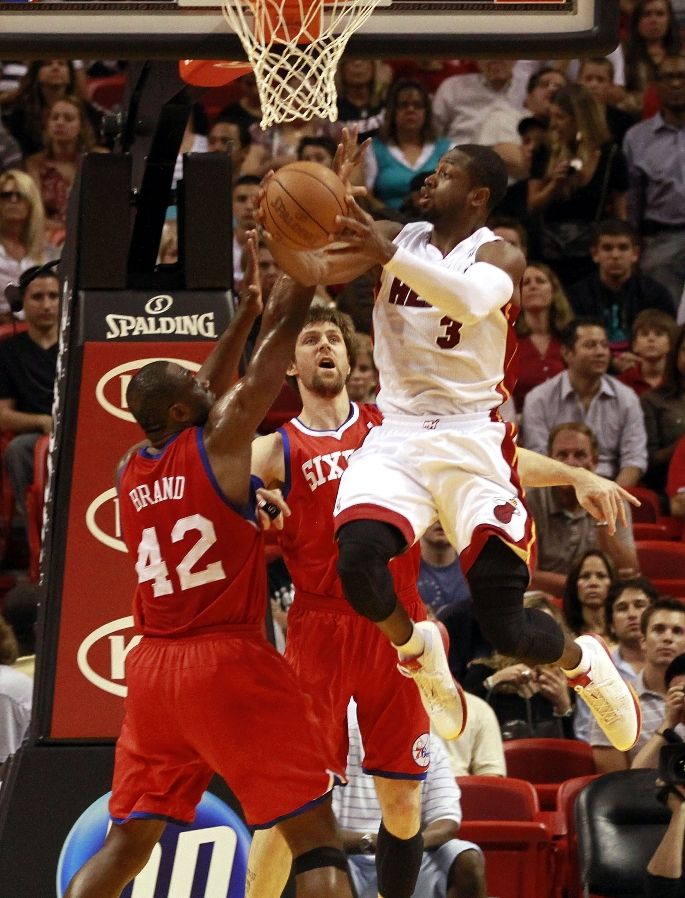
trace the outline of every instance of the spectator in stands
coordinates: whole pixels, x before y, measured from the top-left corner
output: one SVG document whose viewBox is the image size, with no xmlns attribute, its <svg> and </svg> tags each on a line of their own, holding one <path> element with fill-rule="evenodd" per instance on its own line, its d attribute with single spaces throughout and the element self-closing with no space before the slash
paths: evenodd
<svg viewBox="0 0 685 898">
<path fill-rule="evenodd" d="M 166 221 L 163 226 L 158 255 L 158 264 L 162 264 L 166 265 L 175 264 L 178 260 L 178 227 L 176 219 Z"/>
<path fill-rule="evenodd" d="M 661 310 L 673 316 L 675 312 L 675 306 L 667 290 L 658 282 L 638 271 L 639 246 L 637 233 L 629 222 L 615 219 L 607 219 L 597 225 L 592 237 L 591 254 L 596 269 L 569 288 L 569 299 L 576 315 L 596 317 L 603 321 L 612 351 L 615 357 L 627 350 L 632 325 L 638 313 L 647 308 Z M 621 371 L 626 365 L 615 359 L 615 369 Z"/>
<path fill-rule="evenodd" d="M 659 766 L 659 754 L 662 747 L 666 744 L 680 743 L 685 735 L 685 654 L 678 654 L 668 665 L 663 676 L 663 681 L 665 696 L 665 703 L 663 709 L 663 716 L 658 727 L 650 735 L 649 740 L 644 742 L 641 749 L 634 757 L 631 767 L 644 769 L 655 768 Z"/>
<path fill-rule="evenodd" d="M 458 836 L 461 821 L 460 792 L 446 756 L 438 739 L 432 736 L 425 748 L 430 765 L 422 793 L 421 827 L 423 838 L 423 857 L 415 894 L 440 898 L 486 898 L 484 862 L 481 851 L 474 843 L 463 841 Z M 349 729 L 350 742 L 347 772 L 349 783 L 345 788 L 335 788 L 333 796 L 333 808 L 339 823 L 342 837 L 357 895 L 361 898 L 375 898 L 378 894 L 375 851 L 377 834 L 382 819 L 372 780 L 363 770 L 363 748 L 356 719 L 352 711 Z"/>
<path fill-rule="evenodd" d="M 488 226 L 495 234 L 521 251 L 526 257 L 528 254 L 528 232 L 518 219 L 510 216 L 497 213 L 490 218 L 488 222 Z"/>
<path fill-rule="evenodd" d="M 662 730 L 667 709 L 667 687 L 665 679 L 666 672 L 671 662 L 685 651 L 685 607 L 674 598 L 660 598 L 643 612 L 641 620 L 642 643 L 645 654 L 645 663 L 633 685 L 640 703 L 642 718 L 641 734 L 635 747 L 626 753 L 619 752 L 611 746 L 596 722 L 591 720 L 589 741 L 593 748 L 593 755 L 599 774 L 629 768 L 637 756 L 652 738 L 657 730 Z M 685 728 L 680 723 L 677 729 L 685 734 Z"/>
<path fill-rule="evenodd" d="M 373 359 L 373 345 L 370 335 L 362 333 L 356 333 L 356 340 L 357 347 L 355 361 L 347 383 L 347 391 L 351 401 L 366 403 L 375 403 L 379 384 L 379 375 Z"/>
<path fill-rule="evenodd" d="M 49 109 L 56 100 L 68 96 L 81 97 L 76 69 L 73 60 L 35 60 L 30 63 L 17 93 L 8 110 L 3 116 L 6 126 L 18 142 L 24 158 L 44 148 L 45 130 Z M 85 103 L 87 117 L 94 133 L 98 133 L 101 115 L 91 104 Z"/>
<path fill-rule="evenodd" d="M 318 163 L 327 167 L 332 168 L 337 149 L 337 144 L 333 139 L 325 135 L 310 137 L 304 137 L 299 141 L 296 154 L 298 160 Z"/>
<path fill-rule="evenodd" d="M 20 671 L 33 679 L 35 667 L 36 649 L 36 627 L 39 597 L 39 588 L 37 584 L 31 583 L 21 583 L 11 588 L 3 598 L 3 610 L 5 619 L 12 629 L 17 640 L 18 648 L 18 656 L 13 665 L 16 670 Z"/>
<path fill-rule="evenodd" d="M 107 152 L 103 148 L 96 146 L 94 132 L 86 115 L 82 100 L 70 95 L 56 100 L 49 109 L 45 131 L 44 148 L 26 159 L 27 172 L 35 182 L 42 199 L 46 217 L 46 236 L 49 244 L 60 247 L 66 237 L 66 214 L 69 195 L 83 154 L 87 152 Z"/>
<path fill-rule="evenodd" d="M 529 263 L 521 282 L 521 311 L 515 324 L 518 340 L 519 375 L 513 394 L 517 412 L 521 412 L 526 394 L 536 386 L 561 372 L 565 369 L 560 338 L 563 329 L 573 318 L 573 313 L 559 280 L 549 267 L 541 263 Z"/>
<path fill-rule="evenodd" d="M 623 487 L 636 486 L 647 467 L 646 431 L 639 401 L 634 392 L 607 374 L 610 356 L 606 331 L 601 322 L 591 318 L 577 318 L 568 325 L 562 334 L 563 356 L 568 369 L 531 390 L 525 398 L 522 419 L 523 446 L 545 454 L 551 430 L 558 424 L 577 421 L 587 424 L 597 437 L 599 450 L 596 473 L 615 480 Z"/>
<path fill-rule="evenodd" d="M 255 74 L 251 72 L 235 80 L 235 84 L 239 92 L 238 98 L 222 109 L 219 115 L 219 119 L 235 122 L 248 128 L 260 122 L 262 115 L 259 93 L 257 86 Z"/>
<path fill-rule="evenodd" d="M 256 227 L 256 206 L 261 180 L 257 175 L 244 175 L 239 177 L 233 185 L 232 194 L 233 236 L 233 258 L 234 280 L 236 287 L 240 284 L 243 278 L 242 256 L 247 240 L 248 232 Z"/>
<path fill-rule="evenodd" d="M 538 737 L 561 738 L 573 738 L 573 705 L 567 679 L 561 669 L 555 665 L 541 665 L 533 667 L 496 652 L 487 657 L 474 660 L 470 663 L 462 682 L 465 689 L 491 704 L 498 720 L 503 739 Z M 564 626 L 560 613 L 542 592 L 532 591 L 524 594 L 524 607 L 540 609 L 554 617 L 560 625 Z"/>
<path fill-rule="evenodd" d="M 647 444 L 649 463 L 643 479 L 643 484 L 660 493 L 665 493 L 668 466 L 678 441 L 685 433 L 685 323 L 678 328 L 673 346 L 668 358 L 664 384 L 644 394 L 640 399 L 644 416 L 647 435 Z"/>
<path fill-rule="evenodd" d="M 574 566 L 591 550 L 598 549 L 606 553 L 621 576 L 628 576 L 636 572 L 638 566 L 631 524 L 630 506 L 624 502 L 627 525 L 618 522 L 615 534 L 609 535 L 607 527 L 601 526 L 579 504 L 573 487 L 565 486 L 526 488 L 526 501 L 535 522 L 537 537 L 537 565 L 531 577 L 531 587 L 562 597 L 567 584 L 567 576 Z M 562 423 L 553 428 L 549 435 L 548 454 L 551 458 L 572 466 L 594 471 L 598 461 L 598 446 L 596 436 L 588 426 L 579 422 Z"/>
<path fill-rule="evenodd" d="M 439 521 L 429 528 L 421 539 L 421 560 L 417 585 L 422 599 L 432 617 L 444 623 L 450 637 L 449 653 L 448 658 L 452 673 L 459 681 L 463 678 L 469 661 L 476 656 L 489 653 L 492 649 L 485 641 L 474 618 L 472 598 L 456 552 L 447 538 Z"/>
<path fill-rule="evenodd" d="M 0 321 L 5 322 L 13 320 L 10 310 L 4 295 L 4 289 L 7 284 L 18 282 L 20 276 L 27 269 L 47 261 L 52 253 L 46 251 L 44 210 L 39 191 L 31 177 L 22 171 L 13 169 L 0 175 Z"/>
<path fill-rule="evenodd" d="M 510 177 L 517 179 L 526 179 L 529 175 L 533 147 L 543 139 L 548 125 L 552 100 L 556 92 L 567 84 L 567 78 L 562 72 L 550 67 L 543 67 L 528 78 L 527 94 L 521 109 L 508 104 L 499 104 L 491 110 L 483 122 L 477 136 L 476 143 L 492 146 L 505 161 Z"/>
<path fill-rule="evenodd" d="M 224 153 L 230 156 L 232 168 L 232 182 L 234 183 L 243 172 L 242 169 L 251 148 L 251 138 L 248 128 L 244 125 L 219 118 L 210 128 L 207 137 L 207 148 L 209 152 L 215 152 Z"/>
<path fill-rule="evenodd" d="M 59 283 L 55 272 L 41 267 L 26 270 L 18 283 L 27 330 L 0 342 L 0 430 L 9 430 L 16 434 L 5 450 L 3 460 L 11 484 L 18 510 L 22 518 L 26 520 L 25 492 L 33 481 L 33 453 L 35 444 L 42 433 L 50 433 L 52 429 L 52 405 L 58 346 L 58 323 Z"/>
<path fill-rule="evenodd" d="M 8 757 L 17 751 L 24 739 L 30 720 L 33 690 L 33 682 L 30 677 L 13 667 L 18 655 L 18 647 L 16 638 L 9 624 L 0 615 L 0 782 L 2 778 L 2 767 Z"/>
<path fill-rule="evenodd" d="M 657 600 L 659 594 L 647 579 L 640 577 L 616 580 L 611 586 L 607 595 L 605 606 L 605 614 L 609 638 L 617 644 L 611 651 L 612 658 L 624 679 L 632 685 L 644 667 L 645 657 L 640 626 L 642 615 L 647 607 Z M 584 702 L 578 702 L 574 718 L 574 731 L 577 739 L 589 740 L 592 715 Z"/>
<path fill-rule="evenodd" d="M 682 163 L 682 152 L 678 148 L 685 139 L 685 56 L 669 56 L 664 57 L 657 70 L 657 88 L 661 101 L 661 112 L 629 129 L 624 140 L 624 149 L 627 157 L 630 183 L 628 206 L 631 221 L 643 236 L 643 247 L 640 265 L 643 272 L 668 288 L 675 306 L 680 302 L 685 278 L 685 176 Z M 678 310 L 678 322 L 685 320 L 685 310 Z"/>
<path fill-rule="evenodd" d="M 361 59 L 343 55 L 336 73 L 338 124 L 341 127 L 356 125 L 361 139 L 376 135 L 383 121 L 385 96 L 392 78 L 392 70 L 379 60 Z"/>
<path fill-rule="evenodd" d="M 647 866 L 645 876 L 645 898 L 678 898 L 682 895 L 683 847 L 685 840 L 685 787 L 676 784 L 669 786 L 665 802 L 671 813 L 669 823 L 664 834 Z M 657 780 L 657 785 L 663 785 L 663 780 Z"/>
<path fill-rule="evenodd" d="M 528 183 L 528 213 L 540 216 L 540 237 L 539 258 L 555 270 L 564 286 L 568 286 L 592 271 L 591 247 L 592 239 L 592 223 L 610 215 L 622 219 L 626 217 L 627 166 L 623 152 L 611 139 L 601 108 L 593 96 L 580 84 L 572 84 L 556 93 L 551 104 L 549 141 L 541 144 L 533 155 Z"/>
<path fill-rule="evenodd" d="M 608 639 L 608 628 L 605 613 L 605 603 L 611 586 L 616 578 L 614 565 L 608 554 L 597 548 L 586 550 L 569 569 L 563 595 L 563 614 L 568 628 L 576 635 L 587 633 L 593 633 Z"/>
<path fill-rule="evenodd" d="M 514 64 L 513 60 L 478 60 L 479 73 L 452 76 L 443 81 L 436 92 L 433 101 L 433 112 L 435 124 L 439 132 L 447 136 L 452 145 L 477 142 L 483 122 L 493 110 L 501 108 L 520 110 L 523 101 L 519 99 L 518 86 L 512 78 Z"/>
<path fill-rule="evenodd" d="M 630 352 L 623 354 L 614 360 L 614 367 L 620 367 L 621 373 L 617 376 L 620 381 L 634 390 L 638 396 L 663 385 L 666 374 L 666 363 L 674 342 L 677 330 L 675 319 L 669 314 L 656 309 L 647 308 L 641 311 L 634 320 L 631 330 L 631 341 Z"/>
<path fill-rule="evenodd" d="M 602 109 L 613 141 L 620 146 L 627 131 L 635 122 L 634 116 L 614 104 L 615 100 L 619 102 L 623 91 L 614 82 L 614 66 L 610 58 L 604 57 L 593 57 L 581 60 L 577 81 L 592 94 Z"/>
<path fill-rule="evenodd" d="M 442 741 L 442 747 L 446 750 L 451 766 L 454 777 L 472 775 L 506 776 L 506 765 L 501 734 L 498 720 L 491 706 L 480 697 L 465 691 L 467 710 L 467 721 L 463 732 L 458 740 Z"/>
<path fill-rule="evenodd" d="M 429 174 L 434 171 L 441 156 L 449 149 L 451 142 L 445 137 L 436 137 L 432 119 L 430 98 L 424 87 L 419 82 L 399 81 L 392 85 L 387 98 L 385 118 L 377 137 L 373 138 L 370 151 L 365 156 L 365 178 L 367 187 L 379 201 L 398 210 L 409 193 L 411 180 L 419 173 Z"/>
<path fill-rule="evenodd" d="M 667 485 L 667 494 L 669 498 L 670 514 L 675 517 L 685 518 L 685 436 L 680 438 L 677 444 L 668 468 Z"/>
<path fill-rule="evenodd" d="M 496 215 L 504 215 L 518 219 L 527 231 L 531 230 L 537 236 L 537 222 L 530 218 L 528 210 L 528 184 L 533 156 L 539 145 L 547 139 L 548 129 L 548 120 L 533 116 L 528 116 L 520 119 L 517 128 L 521 143 L 517 146 L 499 144 L 494 148 L 507 164 L 510 175 L 510 181 L 504 199 L 496 206 Z"/>
<path fill-rule="evenodd" d="M 630 19 L 628 36 L 624 44 L 626 90 L 620 106 L 633 115 L 636 120 L 643 115 L 646 91 L 657 78 L 659 67 L 666 56 L 674 55 L 680 52 L 682 43 L 680 33 L 670 0 L 636 0 Z"/>
<path fill-rule="evenodd" d="M 5 129 L 4 125 L 0 122 L 0 174 L 8 170 L 17 168 L 22 166 L 22 154 L 18 143 L 14 137 Z"/>
</svg>

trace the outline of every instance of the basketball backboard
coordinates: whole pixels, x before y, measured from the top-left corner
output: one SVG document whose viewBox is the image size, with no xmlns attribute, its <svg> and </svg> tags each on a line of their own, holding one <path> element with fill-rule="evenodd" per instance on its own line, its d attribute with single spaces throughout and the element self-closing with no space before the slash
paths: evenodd
<svg viewBox="0 0 685 898">
<path fill-rule="evenodd" d="M 447 58 L 506 56 L 514 58 L 544 57 L 549 58 L 602 54 L 614 49 L 618 40 L 618 0 L 480 0 L 384 0 L 363 27 L 349 40 L 349 53 L 360 56 L 388 58 L 419 55 Z M 3 58 L 36 58 L 53 55 L 76 58 L 185 58 L 244 59 L 241 44 L 222 16 L 219 0 L 42 0 L 13 2 L 0 2 L 0 50 Z"/>
</svg>

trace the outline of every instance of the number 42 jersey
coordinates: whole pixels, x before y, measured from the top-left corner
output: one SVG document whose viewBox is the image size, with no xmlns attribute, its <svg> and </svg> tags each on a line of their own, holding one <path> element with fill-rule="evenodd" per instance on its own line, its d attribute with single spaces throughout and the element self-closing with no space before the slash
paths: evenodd
<svg viewBox="0 0 685 898">
<path fill-rule="evenodd" d="M 138 581 L 134 597 L 134 617 L 137 630 L 145 636 L 188 636 L 200 633 L 231 629 L 262 630 L 265 611 L 266 581 L 263 538 L 256 521 L 256 497 L 251 483 L 248 504 L 242 508 L 234 505 L 224 496 L 212 470 L 203 441 L 203 428 L 190 427 L 173 436 L 158 455 L 144 448 L 133 454 L 120 475 L 118 488 L 123 536 L 129 552 L 133 556 Z"/>
</svg>

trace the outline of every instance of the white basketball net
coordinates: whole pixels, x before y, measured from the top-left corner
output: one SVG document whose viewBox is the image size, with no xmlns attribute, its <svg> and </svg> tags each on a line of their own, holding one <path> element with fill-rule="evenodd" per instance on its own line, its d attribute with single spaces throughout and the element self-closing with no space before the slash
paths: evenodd
<svg viewBox="0 0 685 898">
<path fill-rule="evenodd" d="M 324 14 L 320 0 L 288 0 L 291 22 L 286 21 L 286 0 L 221 0 L 223 14 L 240 39 L 256 78 L 263 116 L 260 124 L 263 129 L 275 124 L 318 117 L 327 118 L 332 122 L 337 119 L 337 96 L 334 78 L 341 57 L 351 34 L 367 20 L 380 0 L 326 0 Z M 299 15 L 299 21 L 294 25 L 291 20 Z"/>
</svg>

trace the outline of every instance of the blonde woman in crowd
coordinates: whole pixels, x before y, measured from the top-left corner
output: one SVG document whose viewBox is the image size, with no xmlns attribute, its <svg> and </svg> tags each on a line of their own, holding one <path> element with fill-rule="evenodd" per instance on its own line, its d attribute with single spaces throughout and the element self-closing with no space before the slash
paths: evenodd
<svg viewBox="0 0 685 898">
<path fill-rule="evenodd" d="M 17 169 L 11 169 L 0 175 L 0 323 L 10 321 L 12 316 L 4 294 L 6 284 L 18 282 L 20 275 L 27 269 L 50 260 L 54 254 L 46 248 L 45 235 L 45 216 L 42 202 L 37 186 L 29 175 Z"/>
</svg>

